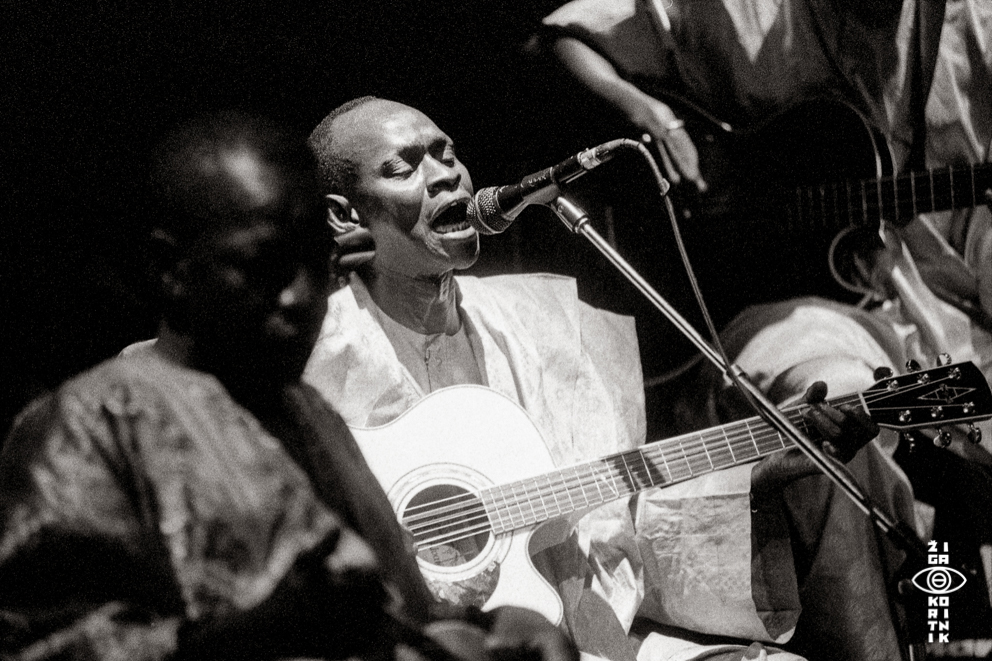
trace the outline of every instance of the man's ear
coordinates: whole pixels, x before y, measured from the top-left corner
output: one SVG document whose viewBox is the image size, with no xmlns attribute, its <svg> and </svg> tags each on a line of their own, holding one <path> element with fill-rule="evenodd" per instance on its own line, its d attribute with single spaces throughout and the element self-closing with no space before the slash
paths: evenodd
<svg viewBox="0 0 992 661">
<path fill-rule="evenodd" d="M 345 196 L 334 194 L 326 194 L 325 198 L 328 208 L 328 223 L 336 236 L 346 233 L 352 230 L 357 226 L 362 226 L 362 221 L 357 210 L 351 204 Z"/>
</svg>

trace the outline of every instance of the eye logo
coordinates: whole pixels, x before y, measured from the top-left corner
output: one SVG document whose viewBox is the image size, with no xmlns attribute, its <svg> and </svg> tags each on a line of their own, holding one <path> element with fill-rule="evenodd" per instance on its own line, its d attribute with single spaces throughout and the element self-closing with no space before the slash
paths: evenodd
<svg viewBox="0 0 992 661">
<path fill-rule="evenodd" d="M 948 594 L 956 591 L 963 587 L 967 580 L 964 574 L 954 568 L 940 567 L 928 567 L 916 573 L 912 578 L 913 584 L 922 591 L 934 595 Z M 956 579 L 960 581 L 957 585 L 953 585 Z"/>
</svg>

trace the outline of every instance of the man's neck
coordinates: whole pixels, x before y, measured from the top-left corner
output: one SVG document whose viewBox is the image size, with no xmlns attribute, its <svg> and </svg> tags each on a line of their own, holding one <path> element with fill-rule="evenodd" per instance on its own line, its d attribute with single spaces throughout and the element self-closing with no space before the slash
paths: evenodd
<svg viewBox="0 0 992 661">
<path fill-rule="evenodd" d="M 176 330 L 163 320 L 159 326 L 154 349 L 167 359 L 183 366 L 208 373 L 220 381 L 235 400 L 258 416 L 260 409 L 266 409 L 278 401 L 278 396 L 288 384 L 278 383 L 262 378 L 252 378 L 248 375 L 219 371 L 198 355 L 195 343 L 189 335 Z"/>
<path fill-rule="evenodd" d="M 424 335 L 443 333 L 452 335 L 459 330 L 461 323 L 458 313 L 460 295 L 451 270 L 439 276 L 426 278 L 417 278 L 378 267 L 363 275 L 363 280 L 377 306 L 391 318 L 411 330 Z"/>
</svg>

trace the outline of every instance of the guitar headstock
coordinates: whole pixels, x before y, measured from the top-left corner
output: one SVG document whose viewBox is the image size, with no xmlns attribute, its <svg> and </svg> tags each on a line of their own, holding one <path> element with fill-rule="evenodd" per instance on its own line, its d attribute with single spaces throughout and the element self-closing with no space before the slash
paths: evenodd
<svg viewBox="0 0 992 661">
<path fill-rule="evenodd" d="M 862 393 L 864 403 L 872 418 L 879 426 L 904 431 L 962 423 L 975 422 L 992 418 L 992 392 L 984 376 L 972 362 L 963 362 L 881 379 Z"/>
</svg>

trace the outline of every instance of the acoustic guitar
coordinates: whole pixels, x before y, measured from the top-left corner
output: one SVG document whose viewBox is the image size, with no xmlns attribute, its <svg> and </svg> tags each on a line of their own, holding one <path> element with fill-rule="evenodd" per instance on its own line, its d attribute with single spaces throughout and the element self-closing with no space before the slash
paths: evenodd
<svg viewBox="0 0 992 661">
<path fill-rule="evenodd" d="M 757 417 L 653 443 L 577 465 L 555 468 L 540 433 L 522 408 L 497 392 L 480 386 L 455 386 L 432 393 L 391 423 L 381 427 L 352 429 L 371 469 L 387 493 L 399 519 L 416 540 L 419 566 L 433 592 L 443 600 L 487 608 L 510 604 L 536 610 L 557 624 L 562 618 L 562 604 L 556 592 L 534 568 L 530 556 L 565 539 L 577 519 L 592 508 L 652 488 L 669 486 L 704 474 L 753 461 L 791 446 L 789 442 Z M 961 363 L 881 380 L 864 392 L 832 400 L 832 405 L 859 403 L 881 427 L 904 430 L 977 421 L 992 417 L 992 391 L 979 370 L 972 363 Z M 808 434 L 814 433 L 802 420 L 803 405 L 785 410 L 790 419 Z"/>
<path fill-rule="evenodd" d="M 812 294 L 854 303 L 859 297 L 837 282 L 828 260 L 835 257 L 834 270 L 850 280 L 849 245 L 833 256 L 832 245 L 839 232 L 861 228 L 853 234 L 861 242 L 870 241 L 882 219 L 901 227 L 921 213 L 973 207 L 987 202 L 986 191 L 992 189 L 992 164 L 962 165 L 896 174 L 887 140 L 854 107 L 833 99 L 814 99 L 791 108 L 753 126 L 731 128 L 678 99 L 665 98 L 686 122 L 686 128 L 699 153 L 700 169 L 710 188 L 703 194 L 690 185 L 677 186 L 671 194 L 675 208 L 683 217 L 682 230 L 690 244 L 690 255 L 721 323 L 749 304 Z M 637 246 L 642 250 L 665 250 L 664 246 L 647 242 Z"/>
</svg>

